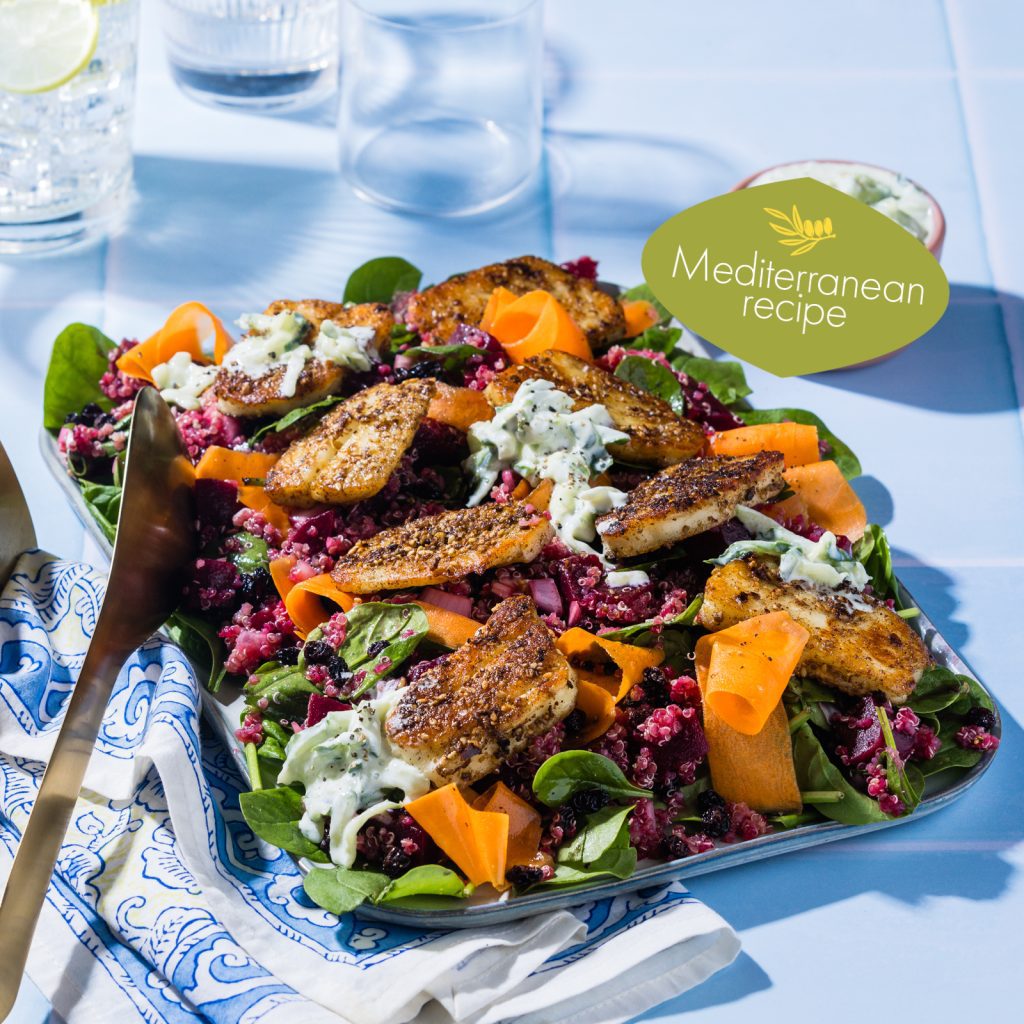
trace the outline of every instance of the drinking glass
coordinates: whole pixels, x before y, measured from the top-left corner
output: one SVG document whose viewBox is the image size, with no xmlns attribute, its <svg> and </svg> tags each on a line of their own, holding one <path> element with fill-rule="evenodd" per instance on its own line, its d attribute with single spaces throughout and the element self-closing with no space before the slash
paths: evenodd
<svg viewBox="0 0 1024 1024">
<path fill-rule="evenodd" d="M 343 46 L 339 124 L 342 172 L 362 198 L 396 209 L 443 216 L 474 214 L 497 206 L 528 184 L 542 153 L 542 0 L 346 0 L 342 19 Z"/>
<path fill-rule="evenodd" d="M 328 98 L 337 87 L 339 0 L 164 0 L 164 33 L 169 61 L 175 81 L 189 96 L 207 104 L 278 111 L 308 106 Z"/>
<path fill-rule="evenodd" d="M 132 179 L 131 124 L 134 98 L 138 21 L 138 0 L 110 0 L 96 9 L 100 24 L 96 47 L 87 64 L 67 82 L 49 90 L 28 94 L 0 91 L 0 254 L 22 254 L 46 252 L 84 242 L 110 231 L 127 205 Z"/>
</svg>

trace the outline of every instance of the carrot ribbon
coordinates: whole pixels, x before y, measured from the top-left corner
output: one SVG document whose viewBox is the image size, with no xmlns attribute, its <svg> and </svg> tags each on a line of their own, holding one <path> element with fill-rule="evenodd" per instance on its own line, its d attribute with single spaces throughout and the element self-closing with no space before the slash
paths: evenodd
<svg viewBox="0 0 1024 1024">
<path fill-rule="evenodd" d="M 210 361 L 203 348 L 212 341 L 214 362 L 219 365 L 234 342 L 220 321 L 203 303 L 189 302 L 176 308 L 161 328 L 144 342 L 125 352 L 117 361 L 118 369 L 129 376 L 143 379 L 153 383 L 152 370 L 179 352 L 187 352 L 194 362 L 207 365 Z"/>
<path fill-rule="evenodd" d="M 554 296 L 548 292 L 538 289 L 518 297 L 507 289 L 500 287 L 492 292 L 480 324 L 481 328 L 496 337 L 514 363 L 522 363 L 532 356 L 553 349 L 568 352 L 592 363 L 593 356 L 585 335 Z"/>
</svg>

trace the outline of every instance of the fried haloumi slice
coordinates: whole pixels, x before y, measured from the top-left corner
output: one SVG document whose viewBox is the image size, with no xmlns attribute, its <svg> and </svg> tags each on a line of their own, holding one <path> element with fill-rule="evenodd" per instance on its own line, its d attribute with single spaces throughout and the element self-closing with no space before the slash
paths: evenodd
<svg viewBox="0 0 1024 1024">
<path fill-rule="evenodd" d="M 528 359 L 525 364 L 510 367 L 492 380 L 485 390 L 485 397 L 496 407 L 512 401 L 520 385 L 531 378 L 541 377 L 550 381 L 560 390 L 571 397 L 576 410 L 599 403 L 606 408 L 615 427 L 629 435 L 629 441 L 613 447 L 612 456 L 625 462 L 662 467 L 673 465 L 700 453 L 705 443 L 704 432 L 695 422 L 679 417 L 663 399 L 572 354 L 551 350 Z"/>
<path fill-rule="evenodd" d="M 332 577 L 342 590 L 355 595 L 456 581 L 470 574 L 501 566 L 533 561 L 554 535 L 550 521 L 534 512 L 526 500 L 517 500 L 501 504 L 493 503 L 445 512 L 384 530 L 369 539 L 360 541 L 336 562 Z"/>
<path fill-rule="evenodd" d="M 872 597 L 852 592 L 850 596 L 869 605 L 871 610 L 860 610 L 848 601 L 841 590 L 830 592 L 800 581 L 783 582 L 772 560 L 750 557 L 715 568 L 707 582 L 697 622 L 712 633 L 761 614 L 785 611 L 811 634 L 794 674 L 813 678 L 852 695 L 865 695 L 878 690 L 895 703 L 905 702 L 931 660 L 921 639 L 897 613 Z"/>
<path fill-rule="evenodd" d="M 413 440 L 433 396 L 434 381 L 411 379 L 397 385 L 383 383 L 361 391 L 332 409 L 309 434 L 293 442 L 270 471 L 266 480 L 266 491 L 275 502 L 292 507 L 309 507 L 321 503 L 337 505 L 351 504 L 374 496 L 387 484 Z"/>
<path fill-rule="evenodd" d="M 310 357 L 303 365 L 292 396 L 281 395 L 281 387 L 287 371 L 282 364 L 259 376 L 250 376 L 238 367 L 222 366 L 213 384 L 213 391 L 220 411 L 237 417 L 281 415 L 291 409 L 312 403 L 339 391 L 347 373 L 345 368 L 332 362 Z M 314 299 L 301 300 L 277 300 L 267 307 L 264 315 L 273 316 L 289 311 L 297 313 L 307 320 L 310 325 L 300 343 L 312 346 L 325 320 L 330 320 L 340 327 L 368 326 L 374 330 L 374 344 L 379 352 L 389 341 L 394 319 L 388 307 L 382 304 L 370 303 L 346 307 L 342 304 Z"/>
<path fill-rule="evenodd" d="M 422 770 L 436 785 L 473 783 L 494 771 L 505 758 L 524 749 L 533 738 L 544 733 L 574 710 L 577 691 L 575 673 L 562 653 L 556 649 L 554 635 L 540 619 L 530 597 L 514 596 L 499 603 L 487 621 L 463 646 L 404 688 L 385 721 L 391 747 L 402 758 Z"/>
<path fill-rule="evenodd" d="M 713 456 L 689 460 L 661 471 L 632 490 L 625 504 L 599 517 L 595 524 L 607 555 L 619 559 L 649 552 L 721 525 L 733 518 L 738 506 L 763 504 L 780 492 L 786 484 L 783 477 L 784 459 L 782 453 L 767 451 L 748 457 Z"/>
<path fill-rule="evenodd" d="M 459 324 L 479 325 L 492 292 L 500 286 L 519 296 L 538 289 L 550 292 L 584 333 L 592 348 L 605 348 L 625 335 L 626 328 L 624 314 L 618 301 L 599 288 L 593 281 L 575 276 L 554 263 L 534 256 L 524 256 L 454 276 L 410 297 L 405 318 L 408 324 L 423 335 L 427 343 L 438 344 L 446 342 Z"/>
</svg>

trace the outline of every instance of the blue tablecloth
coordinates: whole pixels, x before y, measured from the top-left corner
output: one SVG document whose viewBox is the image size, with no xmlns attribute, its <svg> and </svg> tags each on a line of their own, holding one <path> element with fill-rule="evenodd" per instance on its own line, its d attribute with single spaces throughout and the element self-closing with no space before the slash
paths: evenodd
<svg viewBox="0 0 1024 1024">
<path fill-rule="evenodd" d="M 852 158 L 900 169 L 937 195 L 949 221 L 944 263 L 953 287 L 948 314 L 927 337 L 879 366 L 788 381 L 749 370 L 757 404 L 812 407 L 859 453 L 867 474 L 855 484 L 873 519 L 885 525 L 896 549 L 898 571 L 940 627 L 1003 702 L 1005 743 L 991 772 L 962 805 L 892 832 L 695 880 L 691 889 L 741 930 L 745 951 L 734 965 L 699 989 L 647 1015 L 649 1020 L 803 1020 L 861 1021 L 865 1014 L 908 1013 L 932 1022 L 960 1021 L 978 1014 L 1007 1020 L 1015 1004 L 1024 886 L 1024 800 L 1021 789 L 1022 637 L 1024 467 L 1020 391 L 1024 381 L 1024 205 L 1018 171 L 1024 98 L 1024 7 L 999 0 L 861 0 L 856 4 L 735 0 L 730 4 L 553 0 L 548 4 L 547 145 L 544 174 L 521 200 L 482 219 L 441 222 L 386 213 L 359 202 L 337 176 L 337 143 L 328 110 L 283 121 L 205 109 L 185 100 L 168 79 L 155 5 L 145 5 L 136 139 L 138 200 L 124 236 L 88 252 L 0 266 L 0 434 L 28 491 L 43 546 L 72 558 L 81 552 L 82 532 L 35 453 L 42 381 L 52 336 L 72 319 L 97 323 L 112 335 L 145 335 L 181 300 L 197 298 L 229 318 L 278 296 L 336 296 L 351 267 L 374 255 L 401 252 L 435 278 L 492 259 L 530 251 L 562 260 L 587 252 L 610 280 L 637 281 L 642 244 L 654 226 L 681 208 L 723 191 L 752 171 L 779 161 L 819 156 Z M 43 1020 L 47 1008 L 27 989 L 17 1021 Z"/>
</svg>

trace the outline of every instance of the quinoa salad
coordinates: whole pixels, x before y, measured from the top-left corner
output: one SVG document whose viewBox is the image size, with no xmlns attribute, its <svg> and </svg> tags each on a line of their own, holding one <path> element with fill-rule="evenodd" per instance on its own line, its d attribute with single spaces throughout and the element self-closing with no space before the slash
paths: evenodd
<svg viewBox="0 0 1024 1024">
<path fill-rule="evenodd" d="M 236 733 L 251 785 L 240 806 L 253 833 L 302 860 L 308 897 L 336 914 L 370 903 L 412 906 L 426 898 L 446 905 L 630 877 L 641 863 L 670 861 L 827 820 L 853 825 L 883 823 L 914 813 L 930 776 L 969 770 L 998 747 L 998 712 L 976 681 L 936 664 L 912 624 L 918 609 L 902 606 L 884 530 L 870 522 L 849 481 L 862 471 L 852 450 L 808 410 L 752 408 L 741 364 L 692 355 L 646 285 L 624 291 L 597 281 L 597 262 L 587 257 L 559 265 L 529 255 L 465 272 L 428 288 L 415 267 L 397 256 L 372 260 L 352 273 L 339 300 L 278 300 L 227 325 L 199 302 L 185 303 L 149 339 L 113 341 L 91 326 L 72 324 L 57 339 L 47 375 L 44 420 L 93 517 L 111 540 L 116 529 L 123 462 L 136 394 L 155 386 L 171 407 L 195 471 L 196 557 L 167 633 L 208 675 L 208 687 L 240 694 L 245 705 Z"/>
</svg>

